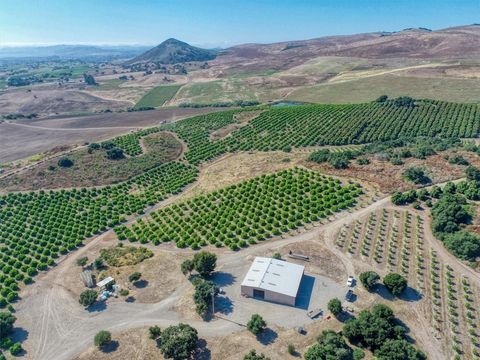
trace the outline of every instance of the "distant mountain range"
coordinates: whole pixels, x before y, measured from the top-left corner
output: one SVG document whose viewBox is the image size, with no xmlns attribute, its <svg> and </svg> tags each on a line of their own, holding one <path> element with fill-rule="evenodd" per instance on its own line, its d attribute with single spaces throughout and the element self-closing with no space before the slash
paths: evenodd
<svg viewBox="0 0 480 360">
<path fill-rule="evenodd" d="M 51 46 L 32 46 L 10 47 L 0 47 L 0 59 L 32 58 L 47 58 L 70 59 L 100 59 L 127 59 L 137 56 L 150 48 L 149 46 L 103 46 L 81 45 L 53 45 Z"/>
<path fill-rule="evenodd" d="M 199 61 L 206 61 L 213 60 L 216 56 L 218 52 L 215 50 L 204 49 L 192 46 L 186 43 L 173 38 L 171 38 L 166 40 L 157 46 L 134 58 L 127 62 L 131 64 L 136 63 L 154 62 L 164 64 L 171 64 L 188 62 Z"/>
</svg>

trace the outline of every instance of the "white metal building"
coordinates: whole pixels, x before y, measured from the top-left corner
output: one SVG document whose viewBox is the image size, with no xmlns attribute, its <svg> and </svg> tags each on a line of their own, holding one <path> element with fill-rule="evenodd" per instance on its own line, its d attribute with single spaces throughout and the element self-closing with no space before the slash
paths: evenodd
<svg viewBox="0 0 480 360">
<path fill-rule="evenodd" d="M 304 266 L 270 258 L 260 257 L 256 257 L 241 285 L 241 294 L 246 296 L 294 306 L 300 285 L 304 272 Z"/>
</svg>

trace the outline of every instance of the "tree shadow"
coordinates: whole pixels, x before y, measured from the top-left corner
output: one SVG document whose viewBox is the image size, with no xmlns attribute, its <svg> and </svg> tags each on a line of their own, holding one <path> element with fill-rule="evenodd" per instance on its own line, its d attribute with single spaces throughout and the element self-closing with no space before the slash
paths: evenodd
<svg viewBox="0 0 480 360">
<path fill-rule="evenodd" d="M 125 300 L 125 302 L 132 303 L 136 301 L 135 297 L 132 296 L 128 296 Z"/>
<path fill-rule="evenodd" d="M 383 284 L 377 284 L 374 291 L 380 296 L 386 300 L 393 301 L 395 300 L 395 296 L 392 294 L 390 292 Z"/>
<path fill-rule="evenodd" d="M 233 303 L 231 299 L 229 297 L 225 296 L 219 296 L 215 298 L 215 311 L 225 315 L 227 315 L 233 312 Z"/>
<path fill-rule="evenodd" d="M 211 358 L 211 351 L 207 348 L 207 344 L 206 340 L 202 339 L 199 339 L 197 343 L 198 347 L 199 348 L 195 351 L 194 358 L 196 360 L 210 360 Z"/>
<path fill-rule="evenodd" d="M 133 284 L 135 287 L 140 289 L 143 288 L 147 287 L 149 283 L 147 280 L 141 279 L 143 280 L 139 280 L 133 283 Z"/>
<path fill-rule="evenodd" d="M 111 341 L 103 346 L 102 345 L 101 351 L 105 353 L 111 353 L 117 350 L 119 346 L 119 342 L 115 340 L 113 340 Z"/>
<path fill-rule="evenodd" d="M 268 345 L 274 343 L 278 336 L 277 332 L 269 328 L 266 328 L 260 333 L 256 336 L 257 340 L 263 345 Z"/>
<path fill-rule="evenodd" d="M 216 272 L 212 275 L 211 279 L 218 287 L 227 286 L 233 284 L 235 281 L 236 277 L 229 273 L 223 272 L 219 271 L 221 272 Z"/>
<path fill-rule="evenodd" d="M 315 282 L 315 277 L 308 275 L 304 275 L 302 278 L 297 295 L 295 303 L 295 307 L 306 310 L 308 310 Z"/>
<path fill-rule="evenodd" d="M 355 316 L 344 310 L 339 314 L 338 314 L 337 318 L 340 322 L 344 323 L 347 322 L 347 321 L 355 318 Z"/>
<path fill-rule="evenodd" d="M 413 302 L 419 301 L 423 298 L 423 294 L 421 293 L 417 290 L 413 288 L 409 287 L 408 286 L 405 290 L 398 298 L 404 301 Z"/>
<path fill-rule="evenodd" d="M 100 312 L 104 311 L 107 307 L 106 301 L 97 301 L 97 302 L 87 308 L 88 312 L 92 313 L 93 312 Z"/>
<path fill-rule="evenodd" d="M 396 299 L 409 302 L 414 302 L 419 301 L 423 298 L 423 294 L 414 288 L 408 287 L 403 291 L 403 293 L 398 296 L 393 295 L 383 284 L 377 284 L 376 289 L 375 287 L 375 292 L 383 298 L 390 301 L 394 301 Z"/>
<path fill-rule="evenodd" d="M 29 333 L 28 331 L 23 328 L 17 327 L 15 327 L 12 331 L 12 333 L 11 338 L 14 343 L 17 342 L 23 343 L 28 337 Z"/>
</svg>

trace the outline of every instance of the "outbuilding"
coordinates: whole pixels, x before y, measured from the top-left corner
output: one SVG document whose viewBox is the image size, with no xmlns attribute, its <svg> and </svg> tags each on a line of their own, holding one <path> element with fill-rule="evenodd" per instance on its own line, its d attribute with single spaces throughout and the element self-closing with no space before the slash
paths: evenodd
<svg viewBox="0 0 480 360">
<path fill-rule="evenodd" d="M 241 285 L 241 294 L 244 296 L 265 300 L 288 305 L 295 306 L 296 300 L 304 272 L 304 266 L 276 259 L 263 257 L 256 257 L 253 262 Z"/>
</svg>

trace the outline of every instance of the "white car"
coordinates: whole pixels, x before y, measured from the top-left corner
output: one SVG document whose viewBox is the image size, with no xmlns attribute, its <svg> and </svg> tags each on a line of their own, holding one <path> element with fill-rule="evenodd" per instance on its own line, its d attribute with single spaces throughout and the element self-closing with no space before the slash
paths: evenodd
<svg viewBox="0 0 480 360">
<path fill-rule="evenodd" d="M 347 280 L 347 285 L 348 287 L 352 287 L 354 286 L 355 280 L 353 276 L 349 276 Z"/>
</svg>

